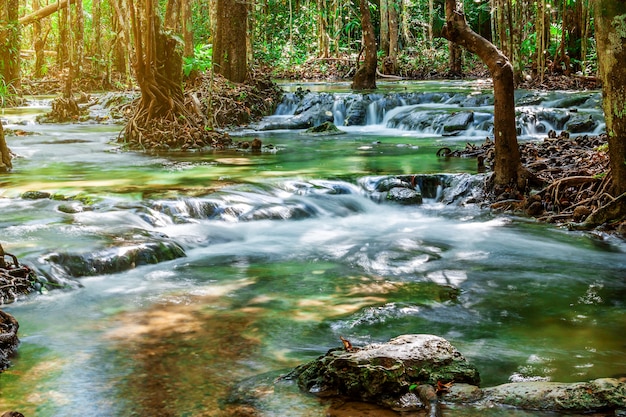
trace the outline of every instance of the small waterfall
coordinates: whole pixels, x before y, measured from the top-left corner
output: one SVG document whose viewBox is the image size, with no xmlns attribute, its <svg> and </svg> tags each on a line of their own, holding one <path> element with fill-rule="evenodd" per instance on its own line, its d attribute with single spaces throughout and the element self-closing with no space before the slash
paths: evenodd
<svg viewBox="0 0 626 417">
<path fill-rule="evenodd" d="M 294 115 L 297 108 L 301 101 L 299 97 L 294 93 L 286 93 L 283 98 L 280 104 L 278 105 L 274 114 L 279 116 Z"/>
<path fill-rule="evenodd" d="M 277 108 L 273 118 L 268 118 L 259 124 L 259 130 L 302 129 L 332 120 L 337 126 L 375 126 L 432 135 L 473 137 L 482 137 L 493 130 L 493 107 L 492 95 L 488 94 L 409 92 L 364 94 L 350 93 L 308 93 L 304 95 L 296 93 L 287 93 Z M 559 101 L 546 101 L 544 95 L 528 94 L 518 98 L 517 117 L 517 131 L 520 136 L 535 137 L 547 134 L 551 129 L 558 132 L 566 130 L 573 134 L 600 134 L 604 129 L 596 93 L 579 97 L 568 97 Z M 566 104 L 578 103 L 584 100 L 584 107 L 562 107 Z M 560 107 L 547 107 L 551 103 Z"/>
<path fill-rule="evenodd" d="M 380 124 L 379 117 L 378 118 L 379 110 L 378 101 L 372 101 L 367 107 L 366 124 L 369 125 L 375 125 Z"/>
<path fill-rule="evenodd" d="M 333 105 L 332 111 L 334 119 L 334 124 L 337 126 L 343 126 L 345 123 L 345 118 L 346 110 L 345 101 L 340 97 L 336 96 Z"/>
</svg>

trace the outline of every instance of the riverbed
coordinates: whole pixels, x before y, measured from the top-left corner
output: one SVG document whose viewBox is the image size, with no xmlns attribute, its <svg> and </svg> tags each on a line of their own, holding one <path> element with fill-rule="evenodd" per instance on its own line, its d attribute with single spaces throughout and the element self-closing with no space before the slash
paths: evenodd
<svg viewBox="0 0 626 417">
<path fill-rule="evenodd" d="M 265 374 L 276 375 L 341 345 L 340 335 L 358 346 L 408 333 L 432 333 L 450 340 L 481 372 L 482 386 L 536 379 L 570 382 L 626 374 L 625 342 L 626 242 L 613 237 L 572 231 L 524 218 L 493 213 L 473 204 L 445 204 L 436 196 L 425 197 L 423 204 L 404 205 L 375 199 L 367 186 L 379 177 L 404 175 L 477 174 L 476 160 L 436 157 L 437 148 L 482 141 L 486 133 L 475 127 L 452 137 L 434 128 L 417 130 L 386 124 L 393 113 L 379 106 L 365 125 L 342 127 L 344 135 L 325 137 L 302 135 L 302 130 L 245 130 L 234 133 L 238 140 L 262 139 L 264 151 L 236 150 L 151 154 L 121 151 L 115 141 L 121 125 L 101 123 L 39 125 L 33 116 L 48 110 L 46 101 L 32 101 L 28 108 L 5 110 L 6 127 L 34 134 L 6 137 L 16 155 L 13 172 L 0 179 L 0 242 L 5 250 L 65 287 L 43 291 L 2 307 L 19 320 L 21 345 L 11 368 L 0 375 L 0 411 L 17 410 L 28 416 L 228 416 L 227 399 L 238 382 Z M 291 391 L 277 394 L 258 406 L 262 416 L 325 416 L 328 405 Z M 382 90 L 482 94 L 484 86 L 463 82 L 444 84 L 418 83 L 386 85 Z M 131 247 L 168 244 L 181 252 L 169 260 L 135 257 L 128 263 L 120 262 Z M 101 259 L 106 256 L 116 260 L 114 271 L 73 269 L 66 259 Z M 489 408 L 476 416 L 549 416 L 545 413 Z M 306 90 L 349 94 L 343 86 L 287 85 L 287 91 Z M 409 111 L 450 111 L 457 103 L 414 103 Z M 537 115 L 560 97 L 525 106 Z M 52 198 L 22 199 L 25 191 L 46 191 Z M 520 140 L 540 140 L 543 131 L 527 129 Z M 446 416 L 467 416 L 469 411 L 449 409 Z M 597 119 L 599 108 L 584 110 Z M 473 111 L 488 114 L 486 106 Z"/>
</svg>

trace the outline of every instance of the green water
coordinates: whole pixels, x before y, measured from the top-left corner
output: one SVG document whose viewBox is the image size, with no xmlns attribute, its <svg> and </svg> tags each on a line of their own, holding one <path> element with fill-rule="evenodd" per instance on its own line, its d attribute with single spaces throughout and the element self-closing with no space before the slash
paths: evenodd
<svg viewBox="0 0 626 417">
<path fill-rule="evenodd" d="M 146 238 L 168 238 L 180 244 L 187 256 L 171 261 L 141 266 L 118 273 L 79 278 L 80 287 L 37 294 L 4 307 L 19 320 L 22 344 L 11 368 L 0 375 L 0 412 L 17 409 L 28 416 L 233 416 L 241 405 L 226 402 L 234 385 L 253 377 L 252 387 L 263 387 L 264 374 L 272 377 L 341 345 L 339 335 L 348 338 L 355 346 L 384 341 L 404 333 L 432 333 L 449 339 L 480 371 L 484 387 L 507 382 L 512 378 L 542 377 L 557 381 L 578 381 L 626 373 L 625 344 L 626 246 L 623 241 L 574 232 L 509 216 L 495 216 L 476 207 L 445 206 L 432 200 L 419 207 L 374 203 L 359 185 L 364 176 L 475 171 L 475 160 L 437 158 L 433 153 L 451 138 L 396 134 L 369 128 L 330 138 L 311 138 L 295 132 L 252 132 L 239 139 L 259 137 L 276 151 L 257 154 L 243 151 L 152 155 L 118 152 L 112 142 L 120 126 L 80 125 L 19 126 L 38 135 L 8 138 L 9 146 L 21 157 L 14 159 L 14 171 L 0 180 L 0 243 L 26 263 L 61 278 L 73 280 L 46 259 L 55 252 L 90 253 Z M 326 416 L 328 405 L 288 388 L 270 395 L 260 395 L 259 414 L 266 416 Z M 544 413 L 497 409 L 480 410 L 448 409 L 448 416 L 548 416 Z M 73 201 L 20 199 L 20 194 L 30 189 L 81 198 Z M 58 209 L 72 203 L 81 208 L 72 214 Z"/>
</svg>

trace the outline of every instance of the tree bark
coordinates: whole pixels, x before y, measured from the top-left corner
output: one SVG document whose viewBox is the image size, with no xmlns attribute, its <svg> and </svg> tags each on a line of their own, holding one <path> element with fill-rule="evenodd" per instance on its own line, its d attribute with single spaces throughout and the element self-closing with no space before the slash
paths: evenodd
<svg viewBox="0 0 626 417">
<path fill-rule="evenodd" d="M 57 66 L 62 70 L 68 66 L 70 51 L 70 34 L 68 28 L 69 3 L 66 1 L 63 8 L 59 8 L 58 21 L 58 26 L 59 40 L 57 48 Z"/>
<path fill-rule="evenodd" d="M 626 2 L 613 0 L 595 0 L 595 14 L 596 36 L 599 72 L 602 81 L 603 103 L 608 139 L 613 196 L 618 196 L 626 192 L 626 51 Z"/>
<path fill-rule="evenodd" d="M 245 81 L 247 77 L 248 68 L 247 57 L 247 4 L 242 0 L 217 0 L 217 14 L 216 31 L 214 35 L 213 56 L 213 67 L 215 72 L 220 74 L 232 82 L 241 83 Z"/>
<path fill-rule="evenodd" d="M 78 79 L 83 71 L 84 45 L 84 31 L 83 0 L 75 0 L 75 12 L 72 18 L 72 25 L 74 30 L 73 41 L 74 50 L 72 57 L 72 73 L 71 75 L 73 79 Z"/>
<path fill-rule="evenodd" d="M 393 74 L 396 72 L 398 48 L 399 27 L 398 26 L 398 13 L 399 5 L 397 0 L 381 0 L 380 11 L 381 26 L 380 29 L 380 49 L 383 53 L 384 58 L 382 72 L 385 74 Z"/>
<path fill-rule="evenodd" d="M 364 63 L 357 71 L 353 80 L 352 89 L 359 90 L 376 89 L 377 49 L 373 26 L 367 0 L 360 0 L 361 23 L 363 36 L 365 54 Z"/>
<path fill-rule="evenodd" d="M 457 11 L 455 0 L 446 0 L 446 24 L 443 29 L 442 36 L 451 41 L 457 43 L 478 56 L 488 67 L 493 80 L 494 90 L 494 127 L 495 149 L 494 186 L 505 186 L 512 185 L 522 189 L 526 188 L 521 170 L 521 161 L 517 138 L 515 113 L 513 68 L 507 57 L 490 42 L 474 32 L 467 24 L 464 14 Z"/>
<path fill-rule="evenodd" d="M 318 24 L 318 57 L 323 58 L 328 58 L 330 55 L 330 48 L 328 36 L 328 23 L 326 5 L 324 0 L 317 0 L 318 12 L 317 22 Z"/>
<path fill-rule="evenodd" d="M 19 1 L 15 0 L 4 0 L 0 6 L 0 75 L 5 85 L 11 84 L 16 87 L 19 87 L 20 79 L 20 26 L 18 22 Z"/>
<path fill-rule="evenodd" d="M 389 0 L 380 0 L 380 49 L 385 57 L 389 56 L 390 42 L 389 35 L 390 37 L 389 16 Z"/>
<path fill-rule="evenodd" d="M 10 152 L 5 140 L 3 128 L 0 122 L 0 173 L 5 173 L 9 171 L 12 167 L 11 156 Z"/>
<path fill-rule="evenodd" d="M 184 44 L 184 51 L 183 56 L 188 57 L 194 57 L 194 33 L 193 28 L 192 15 L 191 0 L 183 0 L 182 9 L 182 25 Z"/>
</svg>

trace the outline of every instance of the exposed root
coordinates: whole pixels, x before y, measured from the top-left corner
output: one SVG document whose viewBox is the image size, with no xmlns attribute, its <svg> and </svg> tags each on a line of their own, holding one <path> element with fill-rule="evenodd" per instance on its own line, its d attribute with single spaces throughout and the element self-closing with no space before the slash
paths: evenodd
<svg viewBox="0 0 626 417">
<path fill-rule="evenodd" d="M 180 100 L 169 97 L 166 103 L 171 108 L 162 112 L 150 105 L 142 104 L 141 99 L 137 99 L 133 104 L 126 128 L 117 140 L 132 149 L 151 151 L 175 150 L 220 149 L 235 145 L 229 135 L 219 129 L 230 126 L 243 126 L 272 112 L 282 96 L 282 92 L 268 77 L 254 73 L 245 84 L 233 84 L 219 75 L 207 74 L 196 78 Z M 162 103 L 162 100 L 151 100 L 151 103 Z"/>
<path fill-rule="evenodd" d="M 0 246 L 0 305 L 11 303 L 20 295 L 27 294 L 34 291 L 39 284 L 36 274 L 28 266 L 20 265 L 15 255 L 4 252 L 2 246 Z"/>
<path fill-rule="evenodd" d="M 513 188 L 500 189 L 490 195 L 491 207 L 499 211 L 521 211 L 542 221 L 574 224 L 575 228 L 592 228 L 605 224 L 610 228 L 617 228 L 626 218 L 624 203 L 626 197 L 613 198 L 608 191 L 611 181 L 608 168 L 609 158 L 607 153 L 601 150 L 607 141 L 606 135 L 590 137 L 586 135 L 572 138 L 565 131 L 560 135 L 552 134 L 542 142 L 528 142 L 520 145 L 523 166 L 536 183 L 521 192 Z M 477 159 L 479 169 L 491 169 L 494 159 L 494 143 L 489 139 L 480 146 L 469 144 L 462 150 L 440 149 L 436 154 L 441 157 L 472 157 Z"/>
</svg>

